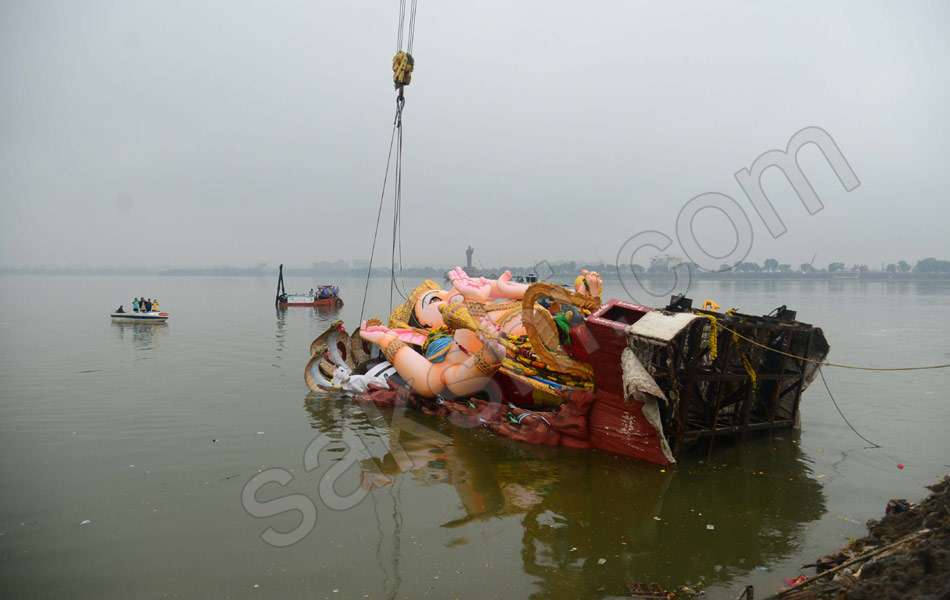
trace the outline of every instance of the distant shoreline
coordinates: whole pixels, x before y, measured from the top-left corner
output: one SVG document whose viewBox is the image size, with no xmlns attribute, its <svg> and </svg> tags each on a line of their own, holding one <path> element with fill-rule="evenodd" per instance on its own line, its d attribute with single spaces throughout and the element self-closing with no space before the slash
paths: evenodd
<svg viewBox="0 0 950 600">
<path fill-rule="evenodd" d="M 127 268 L 107 269 L 31 268 L 0 268 L 0 275 L 48 276 L 167 276 L 216 277 L 252 277 L 277 279 L 277 271 L 272 269 L 221 267 L 220 268 L 142 269 Z M 822 272 L 804 273 L 741 273 L 733 271 L 719 272 L 692 271 L 690 275 L 695 280 L 726 281 L 943 281 L 950 280 L 950 273 L 891 273 L 882 271 L 833 273 Z M 284 269 L 285 276 L 332 281 L 336 278 L 366 278 L 366 270 L 317 271 L 304 268 L 300 269 Z M 413 268 L 402 271 L 402 277 L 415 280 L 430 279 L 443 281 L 445 271 L 431 268 Z M 636 277 L 643 281 L 665 281 L 674 279 L 675 274 L 638 273 Z M 565 281 L 575 278 L 576 274 L 561 273 L 549 274 L 546 278 L 543 273 L 537 273 L 542 280 Z M 373 269 L 372 278 L 389 278 L 391 274 L 390 270 Z M 616 272 L 601 272 L 606 280 L 619 280 Z M 633 281 L 633 273 L 625 273 L 624 281 Z"/>
</svg>

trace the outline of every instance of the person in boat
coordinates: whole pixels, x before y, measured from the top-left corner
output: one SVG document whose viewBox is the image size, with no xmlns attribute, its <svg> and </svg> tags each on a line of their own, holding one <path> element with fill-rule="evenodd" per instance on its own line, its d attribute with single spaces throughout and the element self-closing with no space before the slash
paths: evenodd
<svg viewBox="0 0 950 600">
<path fill-rule="evenodd" d="M 136 297 L 133 301 L 132 305 L 133 311 L 134 312 L 139 312 L 139 308 L 140 304 L 139 302 L 139 298 Z"/>
<path fill-rule="evenodd" d="M 159 310 L 158 306 L 160 306 L 156 298 L 152 303 L 152 310 L 157 312 Z"/>
<path fill-rule="evenodd" d="M 311 288 L 310 293 L 309 291 L 309 296 L 312 297 L 314 296 L 314 288 Z"/>
<path fill-rule="evenodd" d="M 120 305 L 115 311 L 117 313 L 125 313 L 123 306 L 124 305 Z"/>
<path fill-rule="evenodd" d="M 151 299 L 147 299 L 145 302 L 146 312 L 152 312 L 152 306 Z"/>
</svg>

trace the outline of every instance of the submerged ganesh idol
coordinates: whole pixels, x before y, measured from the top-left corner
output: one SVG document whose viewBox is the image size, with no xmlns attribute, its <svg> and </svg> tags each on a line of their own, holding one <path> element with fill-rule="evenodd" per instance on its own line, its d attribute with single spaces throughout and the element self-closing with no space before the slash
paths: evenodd
<svg viewBox="0 0 950 600">
<path fill-rule="evenodd" d="M 443 290 L 434 282 L 428 281 L 413 290 L 406 302 L 394 310 L 390 316 L 388 326 L 364 322 L 359 332 L 363 339 L 380 347 L 385 357 L 414 391 L 422 396 L 433 397 L 447 392 L 457 396 L 471 395 L 485 388 L 493 374 L 498 371 L 516 340 L 525 336 L 523 301 L 528 285 L 511 282 L 511 273 L 507 272 L 496 280 L 470 278 L 459 266 L 449 274 L 452 285 L 451 290 Z M 591 298 L 599 296 L 603 284 L 598 273 L 584 271 L 575 284 L 576 293 Z"/>
<path fill-rule="evenodd" d="M 759 316 L 691 308 L 691 299 L 675 298 L 667 308 L 655 309 L 619 299 L 600 300 L 602 281 L 598 274 L 586 271 L 574 281 L 573 290 L 550 282 L 517 284 L 508 273 L 497 279 L 471 278 L 460 267 L 450 273 L 451 286 L 447 290 L 428 280 L 412 291 L 406 302 L 393 310 L 386 325 L 377 319 L 362 323 L 358 335 L 349 336 L 339 320 L 313 342 L 304 376 L 310 390 L 337 390 L 381 407 L 407 406 L 462 427 L 482 428 L 520 442 L 607 450 L 662 465 L 674 465 L 680 453 L 706 437 L 744 435 L 751 431 L 797 426 L 802 391 L 811 383 L 830 348 L 820 328 L 793 320 L 795 313 Z"/>
</svg>

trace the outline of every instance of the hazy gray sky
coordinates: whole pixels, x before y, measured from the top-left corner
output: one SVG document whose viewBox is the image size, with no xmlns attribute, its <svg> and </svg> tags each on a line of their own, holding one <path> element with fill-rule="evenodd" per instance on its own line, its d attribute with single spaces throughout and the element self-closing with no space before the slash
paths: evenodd
<svg viewBox="0 0 950 600">
<path fill-rule="evenodd" d="M 467 244 L 485 266 L 572 258 L 613 261 L 627 238 L 651 228 L 675 238 L 675 217 L 688 199 L 708 191 L 730 195 L 748 212 L 755 234 L 750 261 L 774 257 L 797 266 L 818 253 L 818 264 L 950 258 L 947 168 L 950 139 L 950 5 L 946 2 L 653 3 L 536 1 L 483 3 L 419 0 L 414 49 L 416 72 L 406 93 L 403 201 L 406 264 L 462 263 Z M 242 266 L 265 262 L 307 267 L 312 261 L 368 258 L 394 111 L 391 60 L 396 48 L 398 1 L 5 1 L 0 4 L 0 260 L 5 266 Z M 784 147 L 796 130 L 818 125 L 833 137 L 862 183 L 847 193 L 815 148 L 802 150 L 801 163 L 826 208 L 810 216 L 774 169 L 762 179 L 789 232 L 775 240 L 769 235 L 733 176 L 766 150 Z M 712 210 L 696 224 L 701 241 L 721 255 L 732 247 L 731 227 Z M 387 204 L 377 257 L 388 259 L 391 204 Z"/>
</svg>

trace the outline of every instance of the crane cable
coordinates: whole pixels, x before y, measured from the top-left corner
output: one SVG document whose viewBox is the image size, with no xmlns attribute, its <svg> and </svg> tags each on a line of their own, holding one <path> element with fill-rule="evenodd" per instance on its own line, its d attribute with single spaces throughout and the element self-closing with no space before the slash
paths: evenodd
<svg viewBox="0 0 950 600">
<path fill-rule="evenodd" d="M 393 59 L 393 79 L 400 99 L 403 98 L 403 88 L 411 83 L 411 75 L 414 68 L 414 60 L 412 56 L 412 52 L 414 41 L 414 35 L 417 0 L 411 0 L 407 37 L 407 43 L 404 50 L 403 43 L 406 8 L 406 0 L 400 0 L 400 7 L 399 24 L 397 32 L 397 51 Z"/>
<path fill-rule="evenodd" d="M 417 0 L 412 0 L 410 7 L 410 16 L 406 52 L 411 55 L 414 39 L 414 34 L 415 20 L 417 4 Z M 403 50 L 403 36 L 405 19 L 406 5 L 406 0 L 400 0 L 400 4 L 399 23 L 397 31 L 397 53 Z"/>
<path fill-rule="evenodd" d="M 403 134 L 402 115 L 405 103 L 404 88 L 411 83 L 411 76 L 414 66 L 414 60 L 411 53 L 414 41 L 414 35 L 417 0 L 412 0 L 409 9 L 409 19 L 406 50 L 402 50 L 403 37 L 406 8 L 406 0 L 401 0 L 398 32 L 397 37 L 397 52 L 393 60 L 394 84 L 397 91 L 395 124 L 397 135 L 394 196 L 393 232 L 392 243 L 390 289 L 390 313 L 393 306 L 393 289 L 405 300 L 409 298 L 404 291 L 407 287 L 404 278 L 404 267 L 402 253 L 401 221 L 402 165 Z M 402 290 L 395 278 L 395 267 L 397 256 L 397 243 L 398 245 L 398 260 Z"/>
<path fill-rule="evenodd" d="M 394 122 L 390 145 L 379 204 L 376 223 L 367 273 L 364 289 L 364 293 L 359 322 L 362 323 L 365 309 L 366 299 L 368 295 L 368 287 L 372 269 L 381 216 L 392 156 L 392 150 L 396 132 L 396 125 Z"/>
<path fill-rule="evenodd" d="M 363 319 L 375 252 L 389 172 L 393 157 L 393 148 L 395 143 L 396 151 L 394 189 L 393 236 L 392 240 L 390 288 L 390 313 L 393 307 L 393 289 L 406 300 L 402 253 L 401 222 L 402 159 L 403 136 L 402 115 L 405 102 L 404 87 L 410 83 L 415 61 L 411 54 L 413 46 L 417 0 L 410 0 L 408 31 L 405 26 L 406 8 L 407 0 L 400 0 L 399 17 L 397 32 L 397 52 L 393 60 L 394 84 L 397 92 L 395 116 L 383 184 L 377 214 L 377 219 L 365 284 L 360 316 L 360 323 Z M 397 243 L 400 275 L 403 289 L 400 289 L 395 276 L 395 266 L 397 254 Z M 404 32 L 407 39 L 406 51 L 403 50 Z"/>
<path fill-rule="evenodd" d="M 394 190 L 394 202 L 391 265 L 390 290 L 390 314 L 393 307 L 393 290 L 395 289 L 403 299 L 407 299 L 407 295 L 397 284 L 395 274 L 395 267 L 397 256 L 397 242 L 398 244 L 398 257 L 400 276 L 403 289 L 406 288 L 403 273 L 401 226 L 402 153 L 403 141 L 403 131 L 401 115 L 404 102 L 404 98 L 401 102 L 397 99 L 396 128 L 397 139 Z"/>
</svg>

